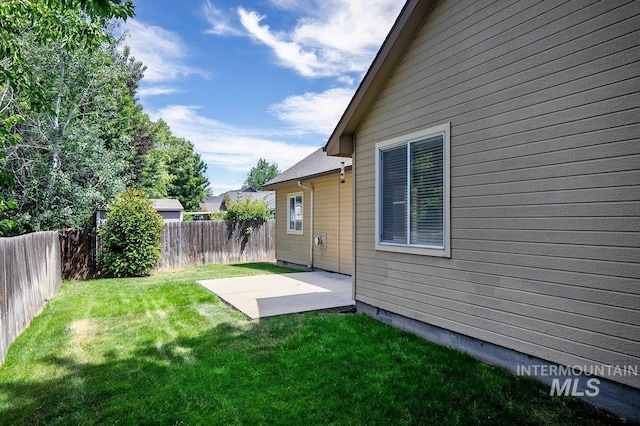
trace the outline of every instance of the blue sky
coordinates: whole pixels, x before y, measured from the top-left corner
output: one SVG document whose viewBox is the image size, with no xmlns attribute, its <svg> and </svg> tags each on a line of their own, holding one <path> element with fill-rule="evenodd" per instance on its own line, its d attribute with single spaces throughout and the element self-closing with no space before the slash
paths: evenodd
<svg viewBox="0 0 640 426">
<path fill-rule="evenodd" d="M 139 90 L 140 101 L 152 119 L 161 118 L 167 122 L 175 135 L 190 140 L 208 166 L 207 175 L 215 194 L 240 187 L 250 169 L 262 158 L 277 165 L 283 171 L 325 143 L 348 103 L 404 4 L 404 0 L 275 0 L 241 1 L 195 0 L 181 1 L 135 0 L 136 16 L 122 26 L 128 31 L 127 42 L 134 56 L 148 67 Z"/>
</svg>

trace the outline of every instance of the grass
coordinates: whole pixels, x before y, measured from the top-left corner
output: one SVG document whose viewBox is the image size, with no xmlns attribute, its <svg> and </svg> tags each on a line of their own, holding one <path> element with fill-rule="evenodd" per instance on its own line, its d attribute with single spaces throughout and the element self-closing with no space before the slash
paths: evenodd
<svg viewBox="0 0 640 426">
<path fill-rule="evenodd" d="M 250 424 L 367 424 L 459 424 L 526 425 L 549 424 L 617 424 L 619 420 L 569 397 L 550 398 L 548 388 L 530 379 L 513 376 L 505 370 L 480 363 L 469 356 L 426 341 L 362 315 L 316 314 L 292 315 L 251 322 L 194 282 L 198 279 L 281 272 L 285 270 L 265 264 L 225 266 L 212 265 L 164 273 L 145 278 L 65 282 L 48 307 L 13 344 L 0 371 L 0 423 L 4 425 L 81 424 L 243 425 Z"/>
</svg>

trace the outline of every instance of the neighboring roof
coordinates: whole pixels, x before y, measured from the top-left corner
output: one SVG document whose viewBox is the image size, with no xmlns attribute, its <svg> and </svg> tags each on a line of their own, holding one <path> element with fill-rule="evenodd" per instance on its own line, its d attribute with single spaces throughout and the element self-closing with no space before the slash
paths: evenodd
<svg viewBox="0 0 640 426">
<path fill-rule="evenodd" d="M 226 200 L 236 201 L 240 201 L 245 199 L 249 199 L 263 201 L 271 208 L 275 208 L 275 191 L 257 191 L 252 189 L 251 191 L 242 190 L 238 191 L 229 191 L 223 195 Z"/>
<path fill-rule="evenodd" d="M 203 212 L 216 213 L 225 210 L 225 203 L 230 200 L 233 201 L 248 199 L 248 198 L 266 202 L 270 209 L 275 209 L 275 191 L 257 191 L 253 189 L 248 190 L 246 189 L 240 189 L 242 190 L 229 191 L 206 199 L 201 208 Z"/>
<path fill-rule="evenodd" d="M 289 182 L 306 179 L 340 171 L 342 161 L 346 168 L 350 168 L 352 164 L 351 158 L 339 158 L 327 156 L 322 147 L 266 183 L 262 188 L 273 188 Z"/>
<path fill-rule="evenodd" d="M 181 211 L 184 209 L 182 205 L 178 199 L 150 199 L 153 206 L 156 211 Z"/>
<path fill-rule="evenodd" d="M 224 193 L 219 195 L 210 197 L 206 199 L 201 207 L 202 211 L 206 212 L 215 213 L 220 212 L 226 193 Z"/>
<path fill-rule="evenodd" d="M 395 68 L 397 63 L 403 55 L 435 4 L 435 0 L 408 0 L 404 6 L 390 32 L 387 36 L 378 53 L 337 125 L 324 148 L 329 156 L 351 156 L 353 149 L 353 135 Z"/>
</svg>

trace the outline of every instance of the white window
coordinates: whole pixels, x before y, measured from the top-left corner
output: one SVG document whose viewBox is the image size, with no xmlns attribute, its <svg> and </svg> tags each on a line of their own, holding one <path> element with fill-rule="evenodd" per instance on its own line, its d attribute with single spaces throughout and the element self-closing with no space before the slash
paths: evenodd
<svg viewBox="0 0 640 426">
<path fill-rule="evenodd" d="M 288 210 L 287 211 L 287 219 L 288 225 L 287 232 L 292 233 L 303 234 L 303 193 L 297 193 L 295 194 L 288 194 L 287 197 Z"/>
<path fill-rule="evenodd" d="M 449 175 L 450 143 L 450 123 L 442 125 L 388 140 L 376 144 L 376 249 L 445 257 L 450 257 L 450 179 Z"/>
</svg>

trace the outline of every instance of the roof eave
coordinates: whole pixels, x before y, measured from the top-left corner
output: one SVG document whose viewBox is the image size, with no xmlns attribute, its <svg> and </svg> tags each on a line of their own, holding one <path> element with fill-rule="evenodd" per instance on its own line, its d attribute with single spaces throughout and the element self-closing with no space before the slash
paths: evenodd
<svg viewBox="0 0 640 426">
<path fill-rule="evenodd" d="M 263 189 L 268 188 L 272 190 L 286 186 L 297 184 L 298 181 L 302 181 L 312 179 L 329 175 L 334 174 L 339 174 L 341 169 L 333 169 L 328 171 L 327 171 L 310 175 L 303 176 L 273 183 L 263 185 Z M 352 167 L 351 165 L 345 167 L 345 171 L 350 171 Z"/>
<path fill-rule="evenodd" d="M 325 146 L 324 151 L 330 156 L 352 157 L 353 152 L 353 137 L 362 120 L 369 110 L 399 61 L 418 31 L 431 10 L 436 0 L 408 0 L 390 31 L 366 74 Z"/>
</svg>

